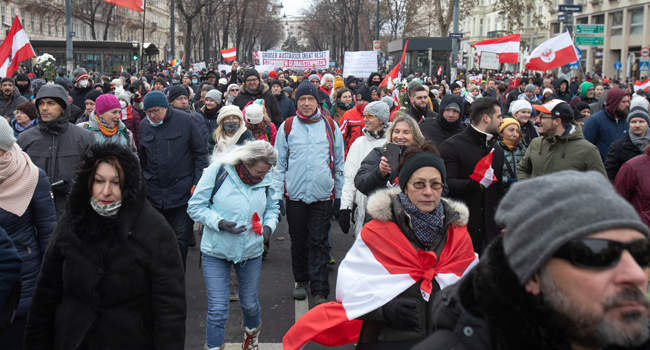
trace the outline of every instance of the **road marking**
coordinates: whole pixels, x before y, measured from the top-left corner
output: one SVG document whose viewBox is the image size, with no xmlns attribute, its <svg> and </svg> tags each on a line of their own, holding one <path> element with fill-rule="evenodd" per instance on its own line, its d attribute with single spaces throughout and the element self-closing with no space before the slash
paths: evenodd
<svg viewBox="0 0 650 350">
<path fill-rule="evenodd" d="M 259 350 L 282 350 L 282 343 L 260 343 L 258 344 Z M 241 350 L 242 343 L 226 343 L 225 350 Z"/>
<path fill-rule="evenodd" d="M 302 300 L 295 300 L 295 322 L 297 322 L 299 318 L 300 318 L 309 311 L 309 304 L 308 302 L 309 298 L 307 297 L 306 299 Z M 295 283 L 294 288 L 297 287 L 297 283 Z"/>
</svg>

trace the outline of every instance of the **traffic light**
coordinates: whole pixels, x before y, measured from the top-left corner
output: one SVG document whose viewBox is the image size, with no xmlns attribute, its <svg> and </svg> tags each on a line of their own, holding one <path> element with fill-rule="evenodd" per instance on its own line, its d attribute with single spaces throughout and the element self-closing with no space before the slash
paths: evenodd
<svg viewBox="0 0 650 350">
<path fill-rule="evenodd" d="M 136 61 L 138 60 L 138 55 L 136 54 L 133 55 L 133 60 Z"/>
</svg>

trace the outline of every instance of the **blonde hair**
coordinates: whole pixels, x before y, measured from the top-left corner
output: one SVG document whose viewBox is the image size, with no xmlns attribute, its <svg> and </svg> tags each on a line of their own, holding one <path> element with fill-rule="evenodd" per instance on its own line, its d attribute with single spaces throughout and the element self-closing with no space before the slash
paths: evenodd
<svg viewBox="0 0 650 350">
<path fill-rule="evenodd" d="M 411 131 L 413 135 L 414 143 L 419 146 L 423 145 L 426 141 L 419 127 L 414 118 L 404 112 L 399 111 L 396 117 L 392 122 L 389 127 L 387 131 L 386 138 L 386 143 L 392 143 L 392 134 L 395 128 L 397 123 L 404 122 L 408 124 Z"/>
<path fill-rule="evenodd" d="M 219 124 L 219 125 L 215 130 L 212 137 L 214 141 L 214 142 L 218 142 L 219 135 L 225 138 L 225 131 L 223 128 L 223 122 Z M 235 116 L 239 119 L 240 127 L 245 121 L 237 115 L 235 114 L 231 114 L 224 117 L 225 120 L 225 117 Z"/>
</svg>

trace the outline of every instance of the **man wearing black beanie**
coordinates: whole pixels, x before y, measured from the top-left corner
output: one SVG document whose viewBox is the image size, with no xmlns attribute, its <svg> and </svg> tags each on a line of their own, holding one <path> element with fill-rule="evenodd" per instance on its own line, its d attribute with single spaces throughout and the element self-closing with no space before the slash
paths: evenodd
<svg viewBox="0 0 650 350">
<path fill-rule="evenodd" d="M 32 94 L 30 81 L 29 77 L 26 74 L 22 73 L 17 75 L 16 80 L 16 86 L 22 96 L 29 100 L 32 98 Z"/>
<path fill-rule="evenodd" d="M 250 102 L 259 99 L 264 99 L 267 112 L 272 122 L 279 128 L 283 121 L 282 114 L 277 101 L 273 94 L 270 91 L 269 86 L 261 82 L 259 73 L 253 69 L 247 69 L 244 74 L 244 85 L 235 99 L 234 99 L 233 104 L 239 107 L 243 111 L 246 105 Z"/>
</svg>

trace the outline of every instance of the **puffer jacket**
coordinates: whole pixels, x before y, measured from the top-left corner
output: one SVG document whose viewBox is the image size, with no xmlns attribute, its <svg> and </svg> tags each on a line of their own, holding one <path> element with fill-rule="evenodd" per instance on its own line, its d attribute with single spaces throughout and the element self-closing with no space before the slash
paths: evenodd
<svg viewBox="0 0 650 350">
<path fill-rule="evenodd" d="M 441 102 L 438 116 L 434 118 L 427 118 L 419 124 L 423 135 L 438 147 L 446 140 L 462 132 L 466 126 L 462 123 L 466 105 L 463 102 L 461 96 L 450 94 L 444 97 Z M 460 108 L 459 118 L 454 122 L 448 122 L 444 117 L 444 111 L 448 104 L 455 102 Z"/>
<path fill-rule="evenodd" d="M 0 226 L 0 264 L 3 272 L 0 276 L 0 305 L 4 305 L 9 297 L 16 281 L 20 278 L 21 270 L 22 260 L 16 248 L 11 239 L 3 228 Z"/>
<path fill-rule="evenodd" d="M 604 107 L 602 110 L 590 116 L 585 122 L 582 128 L 582 132 L 585 139 L 598 147 L 602 162 L 605 162 L 611 145 L 614 141 L 618 140 L 626 136 L 629 131 L 629 126 L 627 122 L 624 118 L 616 118 L 609 113 Z"/>
<path fill-rule="evenodd" d="M 605 164 L 605 168 L 610 182 L 614 183 L 617 173 L 623 164 L 633 158 L 643 153 L 631 140 L 628 133 L 626 136 L 612 143 L 609 150 Z"/>
<path fill-rule="evenodd" d="M 22 96 L 19 91 L 17 87 L 15 87 L 13 95 L 9 99 L 5 98 L 4 94 L 0 92 L 0 115 L 5 117 L 14 118 L 14 112 L 17 106 L 24 102 L 28 101 L 28 99 Z"/>
<path fill-rule="evenodd" d="M 222 163 L 213 162 L 205 171 L 195 190 L 194 194 L 188 203 L 187 212 L 194 221 L 203 224 L 205 228 L 200 247 L 202 253 L 214 257 L 236 263 L 259 257 L 263 252 L 263 236 L 253 231 L 252 218 L 255 213 L 259 216 L 261 224 L 275 230 L 278 221 L 279 207 L 277 199 L 274 199 L 275 192 L 272 182 L 273 175 L 268 173 L 261 182 L 252 186 L 243 183 L 233 165 L 223 165 L 227 175 L 222 184 L 213 198 L 213 204 L 209 202 L 215 183 L 216 178 Z M 237 222 L 237 226 L 246 226 L 246 231 L 237 235 L 219 230 L 218 223 L 222 220 Z M 241 162 L 230 153 L 226 156 L 229 163 Z"/>
<path fill-rule="evenodd" d="M 78 164 L 81 155 L 86 154 L 91 146 L 96 143 L 95 137 L 89 131 L 70 124 L 70 107 L 67 94 L 61 85 L 47 84 L 40 89 L 36 103 L 42 98 L 58 98 L 64 101 L 66 105 L 66 109 L 62 115 L 53 121 L 43 122 L 37 108 L 38 127 L 26 131 L 20 134 L 17 141 L 24 152 L 28 154 L 35 165 L 45 171 L 52 186 L 56 208 L 57 219 L 63 215 L 66 207 L 66 197 L 70 183 Z"/>
<path fill-rule="evenodd" d="M 22 286 L 20 303 L 17 312 L 16 317 L 26 316 L 28 311 L 32 296 L 41 267 L 42 260 L 52 233 L 57 223 L 54 202 L 50 195 L 51 191 L 50 184 L 46 172 L 39 168 L 39 178 L 29 206 L 22 216 L 17 216 L 0 208 L 0 227 L 4 228 L 16 247 L 23 261 L 21 272 L 21 280 Z"/>
<path fill-rule="evenodd" d="M 503 149 L 504 153 L 504 163 L 502 173 L 502 181 L 505 192 L 509 187 L 511 182 L 517 181 L 517 166 L 521 160 L 525 155 L 527 149 L 525 144 L 521 141 L 519 141 L 513 150 L 509 149 L 501 140 L 499 143 Z"/>
<path fill-rule="evenodd" d="M 436 236 L 432 245 L 428 247 L 421 244 L 416 237 L 411 225 L 410 220 L 403 207 L 399 198 L 400 188 L 380 190 L 368 198 L 368 212 L 374 220 L 370 222 L 393 222 L 416 250 L 431 251 L 435 252 L 436 256 L 440 256 L 446 244 L 449 234 L 466 235 L 469 241 L 469 234 L 466 227 L 469 216 L 469 209 L 462 203 L 446 199 L 441 199 L 444 210 L 443 228 Z M 400 294 L 395 298 L 402 298 L 416 302 L 419 316 L 419 325 L 412 329 L 406 328 L 386 320 L 383 316 L 381 307 L 359 318 L 364 322 L 359 339 L 359 344 L 396 341 L 407 342 L 421 341 L 434 332 L 433 321 L 433 297 L 442 289 L 436 280 L 432 281 L 433 287 L 430 301 L 426 301 L 422 296 L 420 280 Z"/>
<path fill-rule="evenodd" d="M 296 115 L 296 109 L 294 104 L 292 100 L 286 96 L 286 95 L 283 91 L 281 94 L 276 96 L 274 95 L 277 101 L 282 115 L 283 121 L 288 118 Z"/>
<path fill-rule="evenodd" d="M 284 119 L 277 100 L 275 96 L 270 91 L 270 87 L 260 81 L 258 88 L 254 93 L 250 93 L 242 86 L 238 95 L 234 98 L 233 104 L 239 107 L 243 111 L 246 105 L 250 102 L 259 99 L 264 99 L 266 108 L 271 121 L 278 127 L 283 123 Z"/>
<path fill-rule="evenodd" d="M 614 182 L 614 186 L 619 194 L 630 202 L 646 225 L 650 226 L 650 176 L 647 175 L 650 171 L 650 148 L 648 148 L 644 154 L 636 156 L 624 164 L 618 173 Z"/>
<path fill-rule="evenodd" d="M 607 176 L 603 164 L 598 155 L 598 149 L 584 138 L 578 125 L 575 122 L 571 124 L 571 130 L 565 135 L 560 136 L 552 135 L 537 138 L 532 141 L 525 154 L 517 166 L 517 177 L 519 181 L 565 170 L 571 170 L 584 171 L 593 170 L 601 172 L 605 176 Z"/>
</svg>

